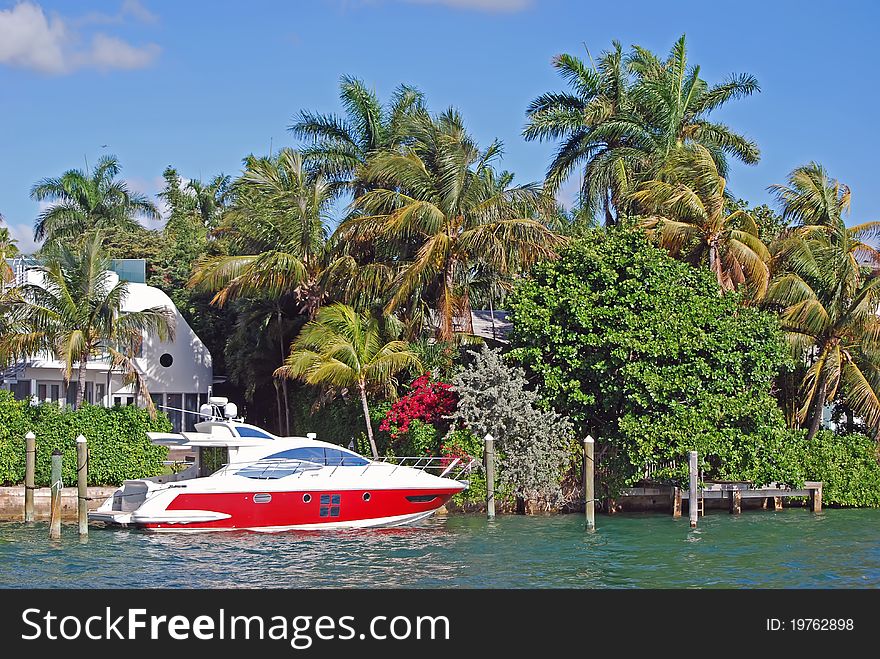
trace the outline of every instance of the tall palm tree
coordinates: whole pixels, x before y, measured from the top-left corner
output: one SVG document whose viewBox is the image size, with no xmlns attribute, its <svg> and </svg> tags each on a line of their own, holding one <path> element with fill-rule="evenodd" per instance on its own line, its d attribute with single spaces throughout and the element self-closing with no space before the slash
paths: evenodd
<svg viewBox="0 0 880 659">
<path fill-rule="evenodd" d="M 852 227 L 846 227 L 843 215 L 849 209 L 850 189 L 830 178 L 820 165 L 812 163 L 791 173 L 788 184 L 770 187 L 782 204 L 783 216 L 796 222 L 773 247 L 776 273 L 765 301 L 781 309 L 781 319 L 796 359 L 804 364 L 797 420 L 808 427 L 808 438 L 812 439 L 818 431 L 824 406 L 840 399 L 872 427 L 880 427 L 880 322 L 876 313 L 880 303 L 880 278 L 877 273 L 880 262 L 880 252 L 866 242 L 880 235 L 880 222 L 868 222 Z"/>
<path fill-rule="evenodd" d="M 162 341 L 173 338 L 175 329 L 173 311 L 166 307 L 153 307 L 137 312 L 123 311 L 129 285 L 112 277 L 109 260 L 102 251 L 100 233 L 94 233 L 87 238 L 81 247 L 73 250 L 64 245 L 46 264 L 37 268 L 42 276 L 42 282 L 25 284 L 19 288 L 17 297 L 8 305 L 13 328 L 0 337 L 0 361 L 9 363 L 48 351 L 64 364 L 64 381 L 71 382 L 76 368 L 77 392 L 75 406 L 79 409 L 84 398 L 86 369 L 89 360 L 106 354 L 112 369 L 122 371 L 126 384 L 133 384 L 144 397 L 149 408 L 155 410 L 141 374 L 134 360 L 145 333 L 155 334 Z"/>
<path fill-rule="evenodd" d="M 681 148 L 671 155 L 659 179 L 643 183 L 630 198 L 650 214 L 640 222 L 641 226 L 658 235 L 660 245 L 669 250 L 671 254 L 695 265 L 706 264 L 716 277 L 720 288 L 726 291 L 732 290 L 747 282 L 756 298 L 762 297 L 767 289 L 769 278 L 768 263 L 770 256 L 767 248 L 758 236 L 758 226 L 748 213 L 740 209 L 731 211 L 729 194 L 726 189 L 726 180 L 720 173 L 710 151 L 698 145 Z"/>
<path fill-rule="evenodd" d="M 563 79 L 571 86 L 573 93 L 548 92 L 535 99 L 528 108 L 528 123 L 523 133 L 526 140 L 562 140 L 547 173 L 544 186 L 554 193 L 580 166 L 584 168 L 580 194 L 581 207 L 590 217 L 601 209 L 608 224 L 615 222 L 611 209 L 621 207 L 632 183 L 631 173 L 645 167 L 643 153 L 629 144 L 630 130 L 624 118 L 634 118 L 633 101 L 630 97 L 632 84 L 625 63 L 620 43 L 614 40 L 612 50 L 602 54 L 595 66 L 588 66 L 580 59 L 567 53 L 554 57 L 553 64 Z"/>
<path fill-rule="evenodd" d="M 368 391 L 377 389 L 388 395 L 394 394 L 395 375 L 406 370 L 421 370 L 419 359 L 406 342 L 390 338 L 395 334 L 393 318 L 377 318 L 368 312 L 359 313 L 353 308 L 340 302 L 322 308 L 314 320 L 305 325 L 291 347 L 291 351 L 284 365 L 275 372 L 283 378 L 301 379 L 309 384 L 330 387 L 334 389 L 357 388 L 360 397 L 368 437 L 374 458 L 379 457 L 371 425 L 367 395 Z"/>
<path fill-rule="evenodd" d="M 625 57 L 619 43 L 614 42 L 612 50 L 602 54 L 595 66 L 570 55 L 561 55 L 554 59 L 554 65 L 572 88 L 572 93 L 547 93 L 534 100 L 528 111 L 529 120 L 523 134 L 527 140 L 562 140 L 546 176 L 548 191 L 555 192 L 561 184 L 583 166 L 581 198 L 590 213 L 603 209 L 607 223 L 613 222 L 612 207 L 619 214 L 630 210 L 627 206 L 628 194 L 642 181 L 652 178 L 675 149 L 684 144 L 700 144 L 711 152 L 722 175 L 726 175 L 727 156 L 749 164 L 757 162 L 760 152 L 755 144 L 722 124 L 710 121 L 708 116 L 727 102 L 760 91 L 757 82 L 751 75 L 732 76 L 721 84 L 710 86 L 699 75 L 699 67 L 688 67 L 685 40 L 683 35 L 675 44 L 665 61 L 638 45 Z"/>
<path fill-rule="evenodd" d="M 540 220 L 556 213 L 554 203 L 534 184 L 511 187 L 509 175 L 497 176 L 490 163 L 502 152 L 498 141 L 482 151 L 466 132 L 461 116 L 451 109 L 435 119 L 424 114 L 411 123 L 412 144 L 403 153 L 385 152 L 374 155 L 366 173 L 368 181 L 383 182 L 389 186 L 370 190 L 354 203 L 355 214 L 336 231 L 350 241 L 390 245 L 395 249 L 388 264 L 396 268 L 385 312 L 423 304 L 436 315 L 437 339 L 452 340 L 454 318 L 470 316 L 467 288 L 461 288 L 469 270 L 478 262 L 502 276 L 528 268 L 539 259 L 550 257 L 563 240 Z"/>
<path fill-rule="evenodd" d="M 407 141 L 408 132 L 407 127 L 412 115 L 423 109 L 423 94 L 415 88 L 401 84 L 392 95 L 390 102 L 383 108 L 376 95 L 363 81 L 344 75 L 340 85 L 340 98 L 346 117 L 302 111 L 289 128 L 298 138 L 305 140 L 309 143 L 302 151 L 307 162 L 314 165 L 321 174 L 339 188 L 349 190 L 357 200 L 371 185 L 363 179 L 367 163 L 373 154 L 383 151 L 395 150 Z"/>
<path fill-rule="evenodd" d="M 217 292 L 212 302 L 220 306 L 241 296 L 253 296 L 274 302 L 276 320 L 280 328 L 283 323 L 284 299 L 294 298 L 302 311 L 312 316 L 320 304 L 324 293 L 322 282 L 327 263 L 327 225 L 333 195 L 330 184 L 323 177 L 310 174 L 304 166 L 302 155 L 291 149 L 284 149 L 272 158 L 248 157 L 243 175 L 235 182 L 235 200 L 214 233 L 226 239 L 233 254 L 204 257 L 195 264 L 189 286 Z M 282 381 L 288 432 L 291 428 L 286 380 Z M 283 363 L 287 352 L 287 340 L 279 329 L 279 352 Z"/>
<path fill-rule="evenodd" d="M 154 204 L 141 194 L 130 191 L 125 182 L 115 179 L 121 170 L 116 156 L 105 156 L 98 161 L 90 174 L 82 170 L 72 169 L 65 172 L 58 178 L 46 178 L 34 185 L 31 191 L 31 198 L 37 201 L 54 202 L 39 214 L 35 226 L 35 240 L 47 239 L 49 243 L 78 242 L 87 233 L 103 229 L 133 227 L 137 222 L 136 217 L 143 216 L 149 219 L 159 219 L 159 214 Z"/>
</svg>

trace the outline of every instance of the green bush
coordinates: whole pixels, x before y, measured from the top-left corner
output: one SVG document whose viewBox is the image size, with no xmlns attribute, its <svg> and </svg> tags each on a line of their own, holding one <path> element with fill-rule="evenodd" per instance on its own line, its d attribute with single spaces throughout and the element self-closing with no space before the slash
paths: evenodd
<svg viewBox="0 0 880 659">
<path fill-rule="evenodd" d="M 527 279 L 519 281 L 509 299 L 512 355 L 526 367 L 543 397 L 575 423 L 579 438 L 589 434 L 596 438 L 600 461 L 596 474 L 608 494 L 640 481 L 650 466 L 655 479 L 681 483 L 686 475 L 686 453 L 696 449 L 706 458 L 703 466 L 707 477 L 731 479 L 788 480 L 799 476 L 789 465 L 761 464 L 784 441 L 785 422 L 770 392 L 774 376 L 790 360 L 777 318 L 771 313 L 743 305 L 736 294 L 720 295 L 714 274 L 675 260 L 648 241 L 643 232 L 622 228 L 591 231 L 562 251 L 559 259 L 538 264 Z"/>
<path fill-rule="evenodd" d="M 31 430 L 37 437 L 36 486 L 49 486 L 52 453 L 56 448 L 63 452 L 63 468 L 62 477 L 65 484 L 74 484 L 76 480 L 75 438 L 81 434 L 87 438 L 89 450 L 88 485 L 118 485 L 124 480 L 159 475 L 168 448 L 153 445 L 145 434 L 149 431 L 171 431 L 171 426 L 166 416 L 160 413 L 156 419 L 150 419 L 148 411 L 131 406 L 107 408 L 86 405 L 76 411 L 53 404 L 30 405 L 24 401 L 15 401 L 10 392 L 0 391 L 0 484 L 9 485 L 23 483 L 25 468 L 24 435 Z"/>
<path fill-rule="evenodd" d="M 827 430 L 822 430 L 809 442 L 801 437 L 801 449 L 802 468 L 806 478 L 823 482 L 823 502 L 831 505 L 869 507 L 880 507 L 880 466 L 877 443 L 873 439 L 861 434 L 839 435 Z"/>
</svg>

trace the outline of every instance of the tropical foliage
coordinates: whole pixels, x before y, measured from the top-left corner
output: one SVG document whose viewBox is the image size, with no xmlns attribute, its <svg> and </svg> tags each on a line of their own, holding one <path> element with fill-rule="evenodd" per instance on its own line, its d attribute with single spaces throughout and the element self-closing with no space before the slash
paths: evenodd
<svg viewBox="0 0 880 659">
<path fill-rule="evenodd" d="M 629 198 L 645 212 L 651 213 L 640 222 L 641 226 L 657 233 L 659 244 L 669 250 L 670 254 L 692 264 L 707 266 L 716 277 L 719 287 L 730 292 L 746 282 L 756 297 L 762 297 L 767 289 L 769 277 L 769 252 L 760 238 L 757 223 L 748 213 L 740 209 L 731 210 L 724 177 L 720 174 L 715 160 L 709 150 L 699 145 L 682 147 L 669 156 L 657 179 L 643 183 Z"/>
<path fill-rule="evenodd" d="M 34 233 L 35 240 L 46 239 L 48 244 L 77 244 L 90 232 L 117 228 L 132 229 L 136 227 L 139 216 L 154 220 L 160 218 L 156 206 L 144 196 L 129 190 L 125 182 L 116 178 L 121 170 L 118 160 L 113 156 L 105 156 L 98 160 L 91 173 L 82 170 L 70 169 L 57 178 L 46 178 L 34 185 L 31 191 L 32 200 L 51 203 L 37 218 Z"/>
<path fill-rule="evenodd" d="M 880 279 L 876 270 L 880 263 L 880 252 L 866 242 L 880 234 L 880 222 L 870 222 L 851 227 L 845 225 L 843 215 L 849 208 L 850 190 L 838 182 L 829 179 L 822 167 L 813 164 L 794 170 L 787 186 L 773 186 L 783 208 L 783 215 L 797 224 L 774 245 L 779 272 L 768 293 L 767 302 L 780 308 L 782 323 L 798 362 L 804 366 L 796 419 L 809 426 L 808 439 L 816 435 L 826 405 L 841 399 L 873 428 L 880 426 L 880 319 Z"/>
<path fill-rule="evenodd" d="M 378 451 L 373 434 L 368 402 L 368 392 L 378 391 L 387 396 L 393 395 L 396 375 L 407 370 L 417 370 L 422 367 L 416 356 L 405 342 L 393 338 L 399 329 L 391 318 L 377 318 L 368 312 L 359 313 L 347 305 L 337 303 L 320 309 L 316 318 L 305 326 L 291 346 L 291 351 L 284 364 L 276 373 L 282 377 L 303 379 L 309 384 L 330 388 L 338 392 L 355 388 L 361 401 L 367 434 L 374 457 L 378 457 Z"/>
<path fill-rule="evenodd" d="M 760 473 L 769 463 L 756 460 L 762 447 L 785 428 L 770 391 L 774 376 L 789 359 L 776 317 L 765 311 L 741 306 L 736 295 L 718 295 L 716 278 L 707 271 L 694 269 L 669 257 L 638 231 L 621 228 L 595 231 L 564 249 L 559 260 L 536 265 L 530 278 L 519 282 L 511 299 L 513 356 L 534 373 L 545 397 L 575 423 L 581 436 L 592 435 L 597 440 L 597 456 L 605 483 L 610 489 L 635 483 L 647 476 L 680 480 L 686 477 L 686 451 L 697 449 L 706 461 L 706 477 L 788 482 L 790 474 Z"/>
<path fill-rule="evenodd" d="M 759 150 L 753 142 L 723 124 L 709 120 L 711 114 L 728 102 L 760 91 L 757 81 L 752 75 L 733 75 L 722 83 L 710 85 L 700 77 L 700 66 L 688 66 L 685 37 L 681 36 L 665 60 L 637 45 L 626 56 L 618 42 L 591 65 L 568 53 L 554 58 L 554 66 L 571 88 L 571 93 L 550 92 L 537 97 L 528 108 L 528 123 L 524 131 L 526 140 L 560 140 L 559 148 L 547 171 L 546 186 L 554 192 L 582 167 L 581 201 L 590 215 L 602 210 L 607 224 L 615 222 L 620 214 L 630 211 L 629 194 L 642 182 L 652 179 L 681 145 L 699 144 L 710 152 L 721 175 L 726 176 L 729 156 L 751 165 L 759 160 Z"/>
<path fill-rule="evenodd" d="M 338 233 L 354 243 L 384 244 L 391 248 L 384 255 L 391 275 L 386 312 L 402 311 L 404 315 L 433 318 L 437 340 L 448 341 L 454 337 L 456 318 L 469 318 L 471 309 L 466 279 L 478 264 L 500 275 L 527 268 L 541 258 L 548 258 L 562 241 L 540 220 L 547 209 L 547 200 L 536 185 L 510 186 L 510 176 L 497 174 L 490 164 L 500 153 L 501 146 L 497 142 L 482 151 L 466 132 L 461 116 L 453 110 L 434 118 L 421 113 L 411 124 L 412 145 L 403 153 L 389 152 L 376 155 L 367 171 L 367 180 L 391 185 L 366 192 L 354 205 L 358 213 L 341 226 Z"/>
</svg>

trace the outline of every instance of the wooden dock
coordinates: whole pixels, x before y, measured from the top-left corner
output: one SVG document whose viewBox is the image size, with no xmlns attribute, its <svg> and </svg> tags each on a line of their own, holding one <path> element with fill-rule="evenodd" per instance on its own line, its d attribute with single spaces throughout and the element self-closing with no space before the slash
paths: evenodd
<svg viewBox="0 0 880 659">
<path fill-rule="evenodd" d="M 809 509 L 816 513 L 822 511 L 822 482 L 806 481 L 801 489 L 794 489 L 774 484 L 762 487 L 755 487 L 750 482 L 707 482 L 697 490 L 697 506 L 700 515 L 704 514 L 705 508 L 704 502 L 726 502 L 730 514 L 739 514 L 742 510 L 744 500 L 762 499 L 762 509 L 782 510 L 785 498 L 806 498 L 809 502 Z M 656 504 L 658 499 L 668 500 L 668 508 L 676 518 L 682 514 L 682 502 L 688 500 L 689 492 L 685 489 L 659 485 L 652 487 L 637 487 L 624 489 L 618 499 L 622 508 L 626 508 L 626 500 L 634 498 L 647 499 Z"/>
</svg>

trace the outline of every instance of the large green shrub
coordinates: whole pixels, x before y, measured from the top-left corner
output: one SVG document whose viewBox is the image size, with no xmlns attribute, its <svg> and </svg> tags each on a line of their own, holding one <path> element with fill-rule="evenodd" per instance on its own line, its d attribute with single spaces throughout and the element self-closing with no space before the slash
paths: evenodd
<svg viewBox="0 0 880 659">
<path fill-rule="evenodd" d="M 770 392 L 773 378 L 789 357 L 774 314 L 742 305 L 736 294 L 720 294 L 714 274 L 670 258 L 667 253 L 651 244 L 642 232 L 620 228 L 590 231 L 565 249 L 558 260 L 540 263 L 510 296 L 513 354 L 534 374 L 544 396 L 577 424 L 579 432 L 596 437 L 600 468 L 597 472 L 609 491 L 638 482 L 650 468 L 655 479 L 682 482 L 686 475 L 686 451 L 697 449 L 703 457 L 706 477 L 765 481 L 797 479 L 800 475 L 790 462 L 775 463 L 775 452 L 785 440 L 784 421 Z"/>
<path fill-rule="evenodd" d="M 823 500 L 826 504 L 848 506 L 880 507 L 880 466 L 877 442 L 862 434 L 839 435 L 827 430 L 822 430 L 808 443 L 801 432 L 800 451 L 803 472 L 806 478 L 823 482 Z"/>
<path fill-rule="evenodd" d="M 88 485 L 115 485 L 125 480 L 157 475 L 167 454 L 167 448 L 153 445 L 146 435 L 146 431 L 171 431 L 171 426 L 165 414 L 159 414 L 156 419 L 150 419 L 148 411 L 131 406 L 106 408 L 86 405 L 76 411 L 53 404 L 30 405 L 23 401 L 16 401 L 9 392 L 0 391 L 0 484 L 10 485 L 23 482 L 25 469 L 24 436 L 28 431 L 33 431 L 37 437 L 36 482 L 38 486 L 47 486 L 50 480 L 51 454 L 56 448 L 63 452 L 63 480 L 65 484 L 75 484 L 76 477 L 75 438 L 81 434 L 87 438 L 89 450 Z"/>
</svg>

